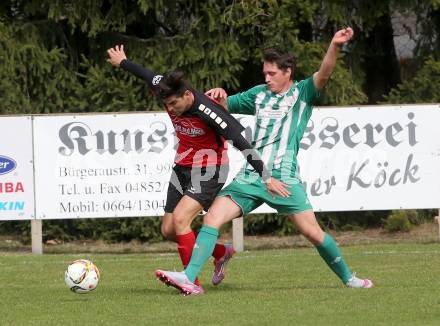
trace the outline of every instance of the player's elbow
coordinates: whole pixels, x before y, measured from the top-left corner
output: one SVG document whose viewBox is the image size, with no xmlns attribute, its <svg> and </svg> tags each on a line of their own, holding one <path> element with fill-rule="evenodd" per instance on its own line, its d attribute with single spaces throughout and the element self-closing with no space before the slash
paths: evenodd
<svg viewBox="0 0 440 326">
<path fill-rule="evenodd" d="M 331 74 L 321 73 L 323 72 L 319 72 L 315 74 L 313 79 L 314 85 L 317 90 L 320 90 L 324 88 L 330 78 Z"/>
</svg>

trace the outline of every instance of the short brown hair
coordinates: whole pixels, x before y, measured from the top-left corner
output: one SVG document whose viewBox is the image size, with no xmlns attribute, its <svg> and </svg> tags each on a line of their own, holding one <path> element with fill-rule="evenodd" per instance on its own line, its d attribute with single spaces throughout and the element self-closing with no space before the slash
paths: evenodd
<svg viewBox="0 0 440 326">
<path fill-rule="evenodd" d="M 191 88 L 190 84 L 184 79 L 184 73 L 179 71 L 174 71 L 176 72 L 171 72 L 164 75 L 160 82 L 158 86 L 158 94 L 161 99 L 165 99 L 172 96 L 182 97 L 186 90 L 190 90 Z"/>
<path fill-rule="evenodd" d="M 266 62 L 275 63 L 279 69 L 280 69 L 286 72 L 289 67 L 291 70 L 291 74 L 290 79 L 293 79 L 294 65 L 294 59 L 292 55 L 288 53 L 275 48 L 268 48 L 264 50 L 263 54 L 263 58 L 264 62 Z"/>
</svg>

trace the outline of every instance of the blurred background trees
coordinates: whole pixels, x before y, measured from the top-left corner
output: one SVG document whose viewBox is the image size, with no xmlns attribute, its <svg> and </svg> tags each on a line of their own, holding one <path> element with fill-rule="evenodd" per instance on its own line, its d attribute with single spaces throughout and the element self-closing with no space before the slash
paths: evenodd
<svg viewBox="0 0 440 326">
<path fill-rule="evenodd" d="M 203 90 L 216 86 L 222 86 L 232 93 L 263 82 L 261 71 L 261 52 L 265 47 L 276 46 L 291 51 L 297 59 L 296 79 L 302 79 L 317 70 L 334 31 L 350 25 L 355 31 L 355 39 L 342 49 L 340 61 L 320 105 L 338 105 L 416 102 L 438 102 L 439 64 L 440 0 L 387 1 L 327 0 L 318 1 L 230 0 L 205 1 L 183 0 L 12 0 L 4 1 L 0 6 L 0 94 L 2 98 L 0 113 L 30 113 L 152 110 L 159 108 L 143 84 L 128 74 L 113 69 L 106 61 L 106 49 L 117 44 L 123 44 L 130 59 L 159 71 L 183 70 L 195 87 Z"/>
</svg>

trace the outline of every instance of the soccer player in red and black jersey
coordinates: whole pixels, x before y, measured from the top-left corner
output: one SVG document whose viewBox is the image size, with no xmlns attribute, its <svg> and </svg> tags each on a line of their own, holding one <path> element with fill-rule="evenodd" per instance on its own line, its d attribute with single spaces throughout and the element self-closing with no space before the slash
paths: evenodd
<svg viewBox="0 0 440 326">
<path fill-rule="evenodd" d="M 290 195 L 284 183 L 271 177 L 259 155 L 241 134 L 244 129 L 242 125 L 218 103 L 204 94 L 193 89 L 183 77 L 183 72 L 173 72 L 163 75 L 155 73 L 128 60 L 126 56 L 122 45 L 107 50 L 109 57 L 108 61 L 114 66 L 119 67 L 145 80 L 155 95 L 160 99 L 171 119 L 179 142 L 173 170 L 168 189 L 164 216 L 161 230 L 164 237 L 178 243 L 178 249 L 184 268 L 189 263 L 196 236 L 191 229 L 191 224 L 195 217 L 203 210 L 208 211 L 214 199 L 225 183 L 228 171 L 228 161 L 226 144 L 225 140 L 230 140 L 236 148 L 240 150 L 255 170 L 259 173 L 266 184 L 267 191 L 273 196 L 278 195 L 285 197 Z M 217 244 L 213 253 L 216 268 L 213 277 L 213 282 L 216 286 L 224 278 L 224 269 L 220 268 L 233 254 L 233 247 Z"/>
</svg>

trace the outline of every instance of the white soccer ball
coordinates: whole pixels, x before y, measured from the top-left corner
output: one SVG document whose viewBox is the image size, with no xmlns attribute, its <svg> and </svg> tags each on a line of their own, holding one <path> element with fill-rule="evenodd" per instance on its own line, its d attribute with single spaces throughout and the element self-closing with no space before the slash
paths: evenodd
<svg viewBox="0 0 440 326">
<path fill-rule="evenodd" d="M 84 259 L 79 259 L 81 260 L 76 260 L 69 264 L 65 273 L 65 282 L 71 291 L 82 294 L 95 290 L 99 282 L 100 278 L 100 273 L 98 269 L 95 264 L 88 260 Z"/>
</svg>

